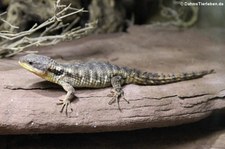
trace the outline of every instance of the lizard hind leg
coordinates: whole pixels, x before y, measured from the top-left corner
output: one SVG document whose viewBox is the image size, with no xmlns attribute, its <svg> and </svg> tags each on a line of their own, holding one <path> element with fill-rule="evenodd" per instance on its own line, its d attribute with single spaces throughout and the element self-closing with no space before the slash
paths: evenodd
<svg viewBox="0 0 225 149">
<path fill-rule="evenodd" d="M 121 76 L 116 76 L 111 79 L 111 84 L 113 88 L 114 89 L 110 92 L 113 94 L 107 95 L 113 98 L 109 101 L 108 105 L 109 104 L 110 105 L 116 102 L 117 102 L 118 108 L 121 112 L 120 104 L 119 101 L 120 103 L 120 98 L 123 98 L 129 105 L 129 101 L 124 97 L 124 91 L 122 90 L 122 86 L 121 86 L 123 81 L 124 81 Z"/>
</svg>

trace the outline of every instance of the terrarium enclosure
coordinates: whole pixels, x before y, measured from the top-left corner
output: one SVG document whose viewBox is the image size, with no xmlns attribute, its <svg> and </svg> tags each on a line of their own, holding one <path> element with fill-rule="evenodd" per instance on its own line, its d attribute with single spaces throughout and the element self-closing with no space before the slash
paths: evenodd
<svg viewBox="0 0 225 149">
<path fill-rule="evenodd" d="M 164 149 L 170 148 L 179 149 L 193 148 L 216 149 L 225 148 L 225 111 L 225 59 L 225 0 L 219 0 L 26 0 L 0 0 L 0 149 L 54 148 L 58 149 L 77 148 L 99 148 L 134 148 L 147 149 L 151 148 Z M 72 111 L 68 113 L 60 113 L 61 107 L 57 105 L 58 100 L 65 98 L 67 88 L 53 79 L 57 77 L 62 80 L 66 75 L 76 80 L 77 76 L 69 75 L 76 72 L 74 64 L 85 62 L 91 63 L 96 61 L 107 62 L 120 68 L 127 67 L 142 77 L 137 79 L 134 74 L 128 73 L 129 78 L 122 78 L 129 80 L 148 81 L 147 85 L 129 84 L 122 84 L 122 89 L 126 100 L 118 98 L 117 102 L 110 104 L 112 97 L 108 96 L 112 90 L 113 83 L 109 87 L 93 88 L 75 88 L 75 97 L 71 104 Z M 39 70 L 26 67 L 22 68 L 17 62 L 27 54 L 35 54 L 47 56 L 61 64 L 59 68 L 55 63 L 51 69 L 47 69 L 51 75 L 38 75 Z M 109 67 L 99 67 L 95 70 L 103 72 L 113 78 L 113 70 Z M 190 75 L 194 75 L 210 71 L 207 75 L 185 79 Z M 93 81 L 91 72 L 88 81 Z M 169 76 L 171 83 L 165 82 Z M 154 82 L 155 77 L 161 81 Z M 40 60 L 40 62 L 45 63 L 44 59 Z M 67 84 L 73 84 L 68 80 Z"/>
</svg>

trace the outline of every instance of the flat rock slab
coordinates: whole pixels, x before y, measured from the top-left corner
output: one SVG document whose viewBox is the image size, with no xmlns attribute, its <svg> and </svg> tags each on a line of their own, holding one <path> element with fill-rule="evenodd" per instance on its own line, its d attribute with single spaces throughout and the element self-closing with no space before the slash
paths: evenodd
<svg viewBox="0 0 225 149">
<path fill-rule="evenodd" d="M 79 98 L 72 103 L 73 112 L 67 117 L 63 114 L 59 113 L 60 107 L 55 104 L 66 94 L 61 87 L 45 81 L 21 68 L 17 63 L 18 57 L 8 60 L 0 60 L 0 134 L 22 134 L 45 133 L 64 133 L 87 132 L 98 132 L 128 130 L 147 128 L 173 126 L 197 121 L 206 117 L 214 111 L 225 107 L 225 62 L 224 58 L 225 52 L 224 38 L 214 38 L 217 34 L 206 35 L 203 31 L 195 29 L 191 30 L 181 31 L 174 29 L 163 29 L 147 27 L 132 27 L 129 33 L 97 36 L 93 36 L 79 40 L 60 44 L 56 46 L 34 49 L 30 50 L 39 50 L 41 54 L 50 56 L 60 61 L 71 60 L 85 60 L 92 59 L 105 60 L 115 64 L 137 68 L 147 71 L 154 72 L 171 73 L 197 71 L 202 70 L 215 69 L 216 73 L 208 75 L 199 79 L 170 84 L 157 86 L 148 86 L 128 85 L 124 87 L 125 96 L 130 101 L 130 105 L 121 99 L 121 105 L 122 111 L 119 111 L 116 104 L 108 105 L 110 88 L 100 89 L 77 89 L 77 95 Z"/>
</svg>

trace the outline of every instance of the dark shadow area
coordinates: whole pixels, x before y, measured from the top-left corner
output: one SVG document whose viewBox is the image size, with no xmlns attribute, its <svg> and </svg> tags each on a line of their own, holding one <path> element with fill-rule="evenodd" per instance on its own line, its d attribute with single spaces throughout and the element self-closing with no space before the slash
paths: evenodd
<svg viewBox="0 0 225 149">
<path fill-rule="evenodd" d="M 29 86 L 31 89 L 41 89 L 46 90 L 44 89 L 53 90 L 61 90 L 62 87 L 59 85 L 58 84 L 47 81 L 40 81 L 42 82 L 38 82 L 33 84 Z"/>
<path fill-rule="evenodd" d="M 214 143 L 218 136 L 219 132 L 223 131 L 225 127 L 225 111 L 217 111 L 209 117 L 196 123 L 185 125 L 178 126 L 174 127 L 160 128 L 137 130 L 136 131 L 120 132 L 95 133 L 91 134 L 63 134 L 27 135 L 16 135 L 0 136 L 0 143 L 1 149 L 28 149 L 32 148 L 45 149 L 49 148 L 60 149 L 68 149 L 77 148 L 86 149 L 90 148 L 95 149 L 115 149 L 125 148 L 134 149 L 145 149 L 154 148 L 161 149 L 174 148 L 178 148 L 182 146 L 182 148 L 199 147 L 207 148 L 209 145 Z"/>
</svg>

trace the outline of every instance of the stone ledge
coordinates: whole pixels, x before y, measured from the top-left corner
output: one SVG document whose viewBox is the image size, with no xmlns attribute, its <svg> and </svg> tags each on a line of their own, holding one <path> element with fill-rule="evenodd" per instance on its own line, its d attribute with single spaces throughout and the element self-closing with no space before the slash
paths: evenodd
<svg viewBox="0 0 225 149">
<path fill-rule="evenodd" d="M 55 103 L 66 94 L 60 87 L 54 86 L 50 83 L 46 82 L 32 74 L 21 68 L 16 63 L 18 57 L 14 57 L 15 61 L 11 60 L 4 60 L 4 65 L 0 69 L 0 134 L 23 134 L 46 133 L 65 133 L 88 132 L 101 132 L 110 131 L 131 130 L 147 128 L 172 126 L 177 125 L 194 122 L 204 118 L 211 114 L 215 110 L 225 108 L 225 73 L 223 69 L 225 62 L 224 58 L 217 58 L 224 55 L 224 45 L 215 42 L 204 36 L 199 32 L 191 30 L 181 32 L 174 30 L 165 29 L 161 31 L 143 27 L 137 28 L 132 29 L 129 34 L 118 34 L 117 38 L 113 35 L 103 39 L 94 37 L 83 39 L 77 42 L 64 43 L 49 49 L 43 48 L 39 49 L 40 53 L 55 57 L 60 54 L 65 60 L 73 60 L 77 57 L 82 60 L 93 58 L 98 59 L 108 60 L 112 63 L 134 67 L 153 72 L 161 72 L 165 73 L 170 72 L 195 71 L 214 68 L 217 72 L 199 79 L 170 84 L 158 86 L 146 86 L 128 85 L 124 87 L 125 95 L 128 100 L 130 100 L 130 105 L 121 100 L 122 113 L 119 111 L 116 104 L 110 106 L 107 102 L 111 99 L 105 95 L 109 94 L 110 88 L 94 90 L 87 89 L 77 90 L 77 96 L 80 98 L 72 103 L 73 111 L 69 118 L 64 115 L 59 113 L 60 108 Z M 213 51 L 213 46 L 218 51 Z M 177 43 L 172 42 L 176 39 Z M 160 41 L 160 44 L 155 41 Z M 148 36 L 154 34 L 154 36 Z"/>
</svg>

